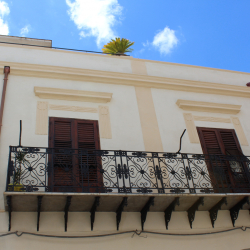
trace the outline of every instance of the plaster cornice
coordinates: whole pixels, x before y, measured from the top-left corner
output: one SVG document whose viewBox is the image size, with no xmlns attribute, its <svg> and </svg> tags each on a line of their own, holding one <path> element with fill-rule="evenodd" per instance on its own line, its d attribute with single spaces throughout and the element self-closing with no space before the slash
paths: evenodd
<svg viewBox="0 0 250 250">
<path fill-rule="evenodd" d="M 110 102 L 112 97 L 112 93 L 99 92 L 87 91 L 80 90 L 64 89 L 57 88 L 39 87 L 34 87 L 34 89 L 35 95 L 41 98 L 46 99 L 56 99 L 74 101 L 92 102 L 101 103 L 105 103 Z"/>
<path fill-rule="evenodd" d="M 222 69 L 207 67 L 201 66 L 176 63 L 162 61 L 150 60 L 146 59 L 134 58 L 131 56 L 120 56 L 118 57 L 114 57 L 115 59 L 124 60 L 129 60 L 145 62 L 152 63 L 169 65 L 185 67 L 191 68 L 204 69 L 214 71 L 220 71 L 230 73 L 241 74 L 245 74 L 250 76 L 250 73 L 246 72 Z M 61 53 L 78 54 L 85 55 L 93 57 L 106 57 L 110 58 L 110 55 L 103 54 L 99 54 L 75 51 L 51 48 L 37 47 L 22 45 L 9 44 L 5 44 L 1 43 L 0 46 L 11 47 L 18 48 L 22 48 L 34 50 L 41 50 L 53 52 L 57 53 Z"/>
<path fill-rule="evenodd" d="M 224 104 L 209 102 L 192 101 L 188 100 L 184 100 L 178 99 L 176 103 L 179 107 L 180 108 L 187 111 L 194 111 L 205 112 L 218 113 L 231 114 L 235 114 L 239 113 L 241 109 L 241 105 Z"/>
<path fill-rule="evenodd" d="M 145 87 L 163 89 L 201 93 L 224 95 L 250 98 L 250 88 L 244 86 L 240 86 L 216 83 L 209 82 L 195 81 L 171 78 L 142 75 L 104 71 L 85 69 L 43 65 L 31 64 L 8 62 L 0 62 L 0 66 L 4 66 L 7 65 L 11 67 L 11 75 L 34 77 L 48 78 L 66 80 L 70 80 L 102 83 L 124 85 Z"/>
</svg>

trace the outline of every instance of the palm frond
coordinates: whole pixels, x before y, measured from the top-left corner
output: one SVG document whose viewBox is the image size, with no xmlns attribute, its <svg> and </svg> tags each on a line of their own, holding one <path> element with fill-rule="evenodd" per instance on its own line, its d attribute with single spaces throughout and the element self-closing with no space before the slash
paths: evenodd
<svg viewBox="0 0 250 250">
<path fill-rule="evenodd" d="M 114 38 L 116 39 L 111 39 L 111 41 L 105 45 L 104 46 L 102 50 L 104 53 L 113 54 L 113 55 L 118 54 L 123 54 L 128 53 L 133 51 L 132 47 L 131 49 L 130 47 L 135 43 L 128 40 L 129 39 L 121 38 Z"/>
</svg>

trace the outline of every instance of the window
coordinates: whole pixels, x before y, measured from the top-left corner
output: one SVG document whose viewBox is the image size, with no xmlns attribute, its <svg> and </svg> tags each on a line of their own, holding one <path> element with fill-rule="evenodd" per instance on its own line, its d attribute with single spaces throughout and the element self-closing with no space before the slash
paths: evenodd
<svg viewBox="0 0 250 250">
<path fill-rule="evenodd" d="M 53 186 L 52 191 L 90 191 L 89 188 L 100 185 L 99 175 L 97 169 L 97 168 L 101 166 L 100 161 L 96 155 L 96 150 L 100 149 L 99 131 L 98 126 L 98 121 L 61 118 L 57 118 L 51 117 L 49 120 L 49 148 L 52 148 L 52 153 L 49 160 L 51 167 L 49 182 Z"/>
<path fill-rule="evenodd" d="M 206 156 L 208 169 L 210 173 L 210 176 L 214 182 L 220 183 L 219 187 L 232 188 L 236 192 L 242 192 L 247 191 L 246 188 L 250 189 L 249 188 L 250 181 L 249 174 L 248 159 L 243 155 L 238 139 L 234 130 L 232 129 L 201 128 L 199 126 L 197 129 L 203 151 L 203 153 L 210 156 Z M 212 156 L 217 156 L 220 158 L 215 158 Z"/>
</svg>

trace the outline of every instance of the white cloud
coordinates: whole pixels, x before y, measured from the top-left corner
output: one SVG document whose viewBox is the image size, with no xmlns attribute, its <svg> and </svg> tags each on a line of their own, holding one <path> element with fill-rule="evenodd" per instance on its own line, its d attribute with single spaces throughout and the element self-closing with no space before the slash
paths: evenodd
<svg viewBox="0 0 250 250">
<path fill-rule="evenodd" d="M 8 15 L 10 12 L 9 8 L 7 3 L 3 1 L 0 1 L 0 14 L 3 18 L 4 15 Z"/>
<path fill-rule="evenodd" d="M 69 0 L 65 0 L 69 8 L 68 14 L 70 15 L 71 20 L 73 20 L 77 27 L 80 31 L 80 36 L 83 37 L 92 36 L 96 37 L 96 42 L 99 47 L 101 46 L 101 43 L 104 43 L 115 37 L 115 33 L 113 27 L 117 22 L 117 17 L 118 19 L 122 12 L 122 8 L 119 4 L 117 0 L 75 0 L 73 3 Z"/>
<path fill-rule="evenodd" d="M 169 54 L 174 47 L 178 44 L 178 40 L 175 34 L 175 31 L 166 26 L 164 29 L 164 30 L 158 32 L 154 37 L 152 44 L 155 48 L 159 50 L 161 54 Z"/>
<path fill-rule="evenodd" d="M 4 21 L 4 17 L 8 15 L 10 12 L 10 10 L 7 3 L 3 1 L 0 1 L 0 34 L 3 35 L 7 35 L 9 34 L 9 30 L 8 23 Z"/>
<path fill-rule="evenodd" d="M 22 37 L 27 36 L 27 35 L 30 31 L 30 25 L 28 25 L 24 26 L 20 31 L 20 34 Z"/>
</svg>

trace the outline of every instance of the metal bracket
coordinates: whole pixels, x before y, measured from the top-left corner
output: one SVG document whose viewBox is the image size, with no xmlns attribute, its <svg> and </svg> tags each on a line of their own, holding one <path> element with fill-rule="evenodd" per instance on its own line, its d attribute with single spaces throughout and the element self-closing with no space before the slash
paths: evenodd
<svg viewBox="0 0 250 250">
<path fill-rule="evenodd" d="M 150 207 L 154 205 L 154 197 L 150 197 L 148 201 L 141 211 L 141 222 L 142 232 L 144 229 L 144 224 L 146 220 L 147 214 L 148 210 L 149 212 Z"/>
<path fill-rule="evenodd" d="M 44 196 L 38 196 L 37 199 L 38 197 L 38 202 L 37 217 L 37 231 L 39 231 L 40 214 L 41 210 L 42 198 Z"/>
<path fill-rule="evenodd" d="M 116 217 L 117 227 L 117 231 L 119 230 L 119 226 L 121 219 L 121 217 L 124 207 L 127 206 L 128 202 L 127 204 L 127 197 L 124 197 L 116 212 Z"/>
<path fill-rule="evenodd" d="M 235 227 L 235 221 L 237 220 L 239 212 L 239 210 L 243 208 L 243 205 L 247 203 L 248 205 L 249 203 L 249 198 L 247 197 L 245 197 L 234 206 L 230 209 L 230 214 L 233 226 Z"/>
<path fill-rule="evenodd" d="M 225 204 L 227 205 L 227 201 L 226 197 L 223 197 L 220 201 L 209 210 L 210 217 L 213 229 L 214 227 L 214 222 L 216 221 L 218 213 L 218 210 L 220 210 L 222 205 Z"/>
<path fill-rule="evenodd" d="M 204 205 L 204 197 L 200 197 L 188 210 L 187 213 L 188 211 L 188 217 L 190 225 L 191 230 L 192 228 L 192 224 L 195 218 L 195 216 L 196 210 L 197 212 L 200 205 Z"/>
<path fill-rule="evenodd" d="M 11 229 L 11 218 L 12 206 L 12 202 L 11 201 L 12 197 L 10 196 L 5 197 L 7 198 L 8 211 L 9 217 L 9 224 L 8 231 L 12 230 Z"/>
<path fill-rule="evenodd" d="M 65 207 L 65 211 L 64 209 L 65 213 L 64 217 L 65 221 L 65 233 L 67 230 L 68 216 L 69 206 L 70 208 L 71 200 L 72 196 L 67 196 L 66 204 Z"/>
<path fill-rule="evenodd" d="M 170 222 L 172 213 L 175 209 L 176 205 L 180 206 L 178 205 L 180 205 L 179 201 L 179 197 L 176 197 L 172 203 L 167 207 L 164 213 L 165 213 L 165 221 L 167 231 L 168 229 L 168 223 Z"/>
<path fill-rule="evenodd" d="M 92 214 L 90 215 L 91 221 L 91 231 L 93 231 L 93 227 L 95 219 L 95 214 L 96 210 L 100 203 L 99 200 L 100 202 L 100 197 L 95 197 L 95 200 L 90 212 Z"/>
</svg>

